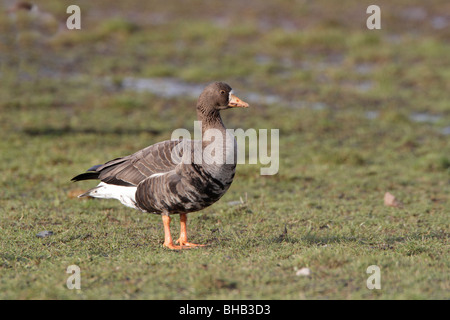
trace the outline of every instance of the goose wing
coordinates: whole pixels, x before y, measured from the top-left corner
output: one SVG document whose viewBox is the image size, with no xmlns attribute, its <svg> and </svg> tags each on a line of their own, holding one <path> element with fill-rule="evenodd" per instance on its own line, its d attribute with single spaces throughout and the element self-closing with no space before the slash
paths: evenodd
<svg viewBox="0 0 450 320">
<path fill-rule="evenodd" d="M 72 181 L 76 181 L 92 179 L 98 179 L 105 183 L 126 186 L 136 186 L 142 181 L 154 175 L 165 173 L 175 169 L 181 160 L 182 148 L 177 148 L 182 140 L 168 140 L 150 146 L 139 151 L 131 155 L 119 158 L 109 161 L 102 165 L 96 165 L 90 168 L 86 172 L 72 178 Z M 171 156 L 176 154 L 176 157 Z"/>
</svg>

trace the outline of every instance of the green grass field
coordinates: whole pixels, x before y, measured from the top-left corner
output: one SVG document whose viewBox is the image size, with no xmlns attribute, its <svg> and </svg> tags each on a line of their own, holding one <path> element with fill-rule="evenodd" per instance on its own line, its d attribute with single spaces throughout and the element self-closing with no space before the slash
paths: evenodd
<svg viewBox="0 0 450 320">
<path fill-rule="evenodd" d="M 368 1 L 346 1 L 342 4 L 325 1 L 260 1 L 192 2 L 189 6 L 131 0 L 111 6 L 108 1 L 72 1 L 82 9 L 82 29 L 62 32 L 50 37 L 30 30 L 26 22 L 13 24 L 0 7 L 0 125 L 0 299 L 449 299 L 450 127 L 450 20 L 442 12 L 450 12 L 449 1 L 377 1 L 382 11 L 382 30 L 367 30 L 366 25 Z M 170 138 L 174 128 L 194 129 L 195 98 L 176 94 L 167 97 L 123 85 L 128 78 L 176 79 L 187 86 L 203 86 L 215 80 L 229 82 L 239 97 L 251 103 L 251 109 L 222 111 L 227 128 L 280 129 L 278 175 L 260 176 L 261 165 L 240 165 L 230 191 L 217 203 L 201 212 L 189 214 L 190 241 L 209 244 L 204 248 L 174 252 L 162 247 L 164 235 L 160 217 L 128 209 L 115 200 L 80 200 L 75 196 L 95 185 L 94 181 L 71 183 L 70 178 L 92 166 Z M 67 17 L 65 4 L 58 1 L 37 1 L 41 9 L 61 18 Z M 81 269 L 81 290 L 68 290 L 66 268 L 75 264 Z M 380 266 L 382 289 L 369 290 L 366 286 L 368 266 Z M 388 191 L 404 204 L 399 208 L 384 206 L 383 197 Z M 172 224 L 174 239 L 178 236 L 179 224 L 177 215 Z M 36 234 L 47 229 L 54 235 L 39 239 Z M 296 275 L 301 268 L 310 268 L 310 276 Z"/>
</svg>

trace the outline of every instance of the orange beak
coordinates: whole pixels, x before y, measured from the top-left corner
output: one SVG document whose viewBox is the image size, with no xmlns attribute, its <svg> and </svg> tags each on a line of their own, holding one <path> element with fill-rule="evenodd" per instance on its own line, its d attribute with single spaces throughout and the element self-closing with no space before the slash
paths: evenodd
<svg viewBox="0 0 450 320">
<path fill-rule="evenodd" d="M 249 106 L 249 104 L 243 101 L 233 94 L 230 95 L 230 100 L 228 106 L 231 107 L 235 107 L 248 108 Z"/>
</svg>

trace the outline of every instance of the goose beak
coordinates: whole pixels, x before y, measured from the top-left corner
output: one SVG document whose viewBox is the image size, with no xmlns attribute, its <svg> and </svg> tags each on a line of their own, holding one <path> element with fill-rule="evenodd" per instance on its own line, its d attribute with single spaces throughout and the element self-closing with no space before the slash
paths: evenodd
<svg viewBox="0 0 450 320">
<path fill-rule="evenodd" d="M 230 97 L 228 106 L 231 107 L 235 107 L 248 108 L 249 106 L 249 104 L 240 99 L 236 96 L 234 94 L 230 94 Z"/>
</svg>

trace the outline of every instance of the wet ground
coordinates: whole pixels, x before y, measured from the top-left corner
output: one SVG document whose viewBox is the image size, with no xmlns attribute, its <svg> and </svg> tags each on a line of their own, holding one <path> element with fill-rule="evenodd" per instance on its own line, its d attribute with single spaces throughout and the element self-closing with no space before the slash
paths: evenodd
<svg viewBox="0 0 450 320">
<path fill-rule="evenodd" d="M 18 299 L 349 299 L 448 299 L 448 268 L 450 137 L 450 2 L 446 0 L 427 2 L 416 0 L 380 1 L 382 30 L 367 30 L 366 25 L 368 1 L 191 1 L 188 5 L 167 1 L 74 1 L 82 10 L 82 30 L 64 31 L 67 3 L 60 1 L 36 1 L 41 15 L 9 15 L 5 12 L 15 1 L 0 0 L 0 170 L 0 297 Z M 193 129 L 196 98 L 207 83 L 220 80 L 229 83 L 240 97 L 252 105 L 247 109 L 222 112 L 227 128 L 279 129 L 280 170 L 275 176 L 260 176 L 261 163 L 239 165 L 234 184 L 219 203 L 189 217 L 192 241 L 210 244 L 203 250 L 175 253 L 162 248 L 163 230 L 158 216 L 144 215 L 112 201 L 80 200 L 75 196 L 93 185 L 88 182 L 73 184 L 69 179 L 91 166 L 122 156 L 169 138 L 175 128 Z M 82 268 L 82 293 L 66 289 L 66 268 L 73 263 Z M 383 289 L 375 291 L 366 288 L 368 265 L 381 266 Z M 402 203 L 402 207 L 385 206 L 383 199 L 388 192 Z M 47 237 L 36 238 L 45 229 Z M 307 277 L 297 271 L 308 270 Z"/>
</svg>

